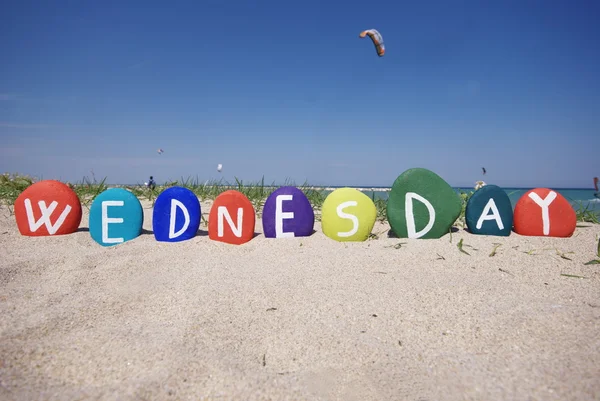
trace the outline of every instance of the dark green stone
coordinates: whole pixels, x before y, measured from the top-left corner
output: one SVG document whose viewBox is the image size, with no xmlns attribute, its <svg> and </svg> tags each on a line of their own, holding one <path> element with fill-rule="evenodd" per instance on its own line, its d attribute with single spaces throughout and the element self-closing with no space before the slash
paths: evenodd
<svg viewBox="0 0 600 401">
<path fill-rule="evenodd" d="M 414 168 L 406 171 L 397 178 L 392 186 L 387 203 L 387 216 L 392 230 L 399 238 L 409 238 L 405 206 L 407 193 L 413 192 L 429 201 L 435 212 L 435 219 L 431 228 L 427 233 L 416 236 L 424 239 L 439 238 L 448 233 L 460 214 L 462 207 L 460 197 L 448 183 L 432 171 L 422 168 Z M 415 232 L 418 233 L 426 227 L 430 220 L 430 216 L 427 206 L 417 199 L 413 199 L 413 212 L 415 224 Z"/>
<path fill-rule="evenodd" d="M 510 236 L 513 225 L 513 208 L 509 197 L 507 193 L 499 187 L 495 185 L 487 185 L 482 187 L 472 195 L 467 203 L 465 215 L 466 224 L 470 232 L 474 234 L 500 236 Z M 493 199 L 502 223 L 503 227 L 501 228 L 496 220 L 483 220 L 480 228 L 477 228 L 477 222 L 491 199 Z M 485 214 L 490 217 L 494 215 L 493 210 L 488 210 Z"/>
</svg>

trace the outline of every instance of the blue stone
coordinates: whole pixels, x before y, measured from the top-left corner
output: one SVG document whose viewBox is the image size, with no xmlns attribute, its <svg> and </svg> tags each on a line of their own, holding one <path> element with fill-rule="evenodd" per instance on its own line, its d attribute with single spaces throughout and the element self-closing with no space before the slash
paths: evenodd
<svg viewBox="0 0 600 401">
<path fill-rule="evenodd" d="M 305 194 L 298 188 L 291 186 L 285 186 L 277 189 L 268 197 L 264 205 L 262 216 L 263 232 L 265 237 L 270 238 L 300 237 L 309 236 L 313 233 L 314 222 L 315 218 L 313 208 Z"/>
<path fill-rule="evenodd" d="M 92 238 L 98 243 L 103 246 L 111 246 L 131 240 L 138 237 L 142 233 L 143 217 L 143 210 L 140 202 L 136 196 L 131 192 L 122 188 L 112 188 L 104 191 L 95 198 L 90 208 L 89 219 L 89 230 Z"/>
<path fill-rule="evenodd" d="M 153 210 L 153 230 L 156 241 L 175 242 L 187 240 L 193 238 L 197 233 L 200 224 L 201 216 L 201 208 L 200 203 L 197 197 L 191 190 L 181 187 L 170 187 L 160 193 L 155 202 Z"/>
<path fill-rule="evenodd" d="M 478 190 L 472 195 L 467 203 L 465 214 L 466 225 L 470 232 L 474 234 L 498 236 L 510 236 L 513 224 L 513 211 L 511 202 L 506 192 L 496 185 L 485 185 Z"/>
</svg>

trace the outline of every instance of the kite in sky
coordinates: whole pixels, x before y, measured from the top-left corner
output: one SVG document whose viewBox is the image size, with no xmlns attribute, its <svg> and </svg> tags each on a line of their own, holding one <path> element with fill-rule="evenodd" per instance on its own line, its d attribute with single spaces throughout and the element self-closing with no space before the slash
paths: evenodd
<svg viewBox="0 0 600 401">
<path fill-rule="evenodd" d="M 359 34 L 360 38 L 364 38 L 368 35 L 371 39 L 373 43 L 375 46 L 376 51 L 379 57 L 383 57 L 385 53 L 385 48 L 382 36 L 377 30 L 373 29 L 369 29 L 364 31 Z"/>
</svg>

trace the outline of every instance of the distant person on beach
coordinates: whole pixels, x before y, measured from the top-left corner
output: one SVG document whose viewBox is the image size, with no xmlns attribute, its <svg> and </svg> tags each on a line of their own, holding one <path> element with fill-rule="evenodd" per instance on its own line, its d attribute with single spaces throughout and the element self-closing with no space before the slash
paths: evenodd
<svg viewBox="0 0 600 401">
<path fill-rule="evenodd" d="M 148 188 L 149 188 L 153 190 L 155 189 L 156 184 L 154 180 L 153 181 L 153 176 L 150 176 L 149 182 L 147 184 Z"/>
</svg>

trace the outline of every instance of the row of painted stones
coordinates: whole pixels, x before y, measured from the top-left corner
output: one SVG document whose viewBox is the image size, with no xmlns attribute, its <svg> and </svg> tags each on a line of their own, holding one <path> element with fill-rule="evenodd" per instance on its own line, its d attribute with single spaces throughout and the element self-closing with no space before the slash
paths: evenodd
<svg viewBox="0 0 600 401">
<path fill-rule="evenodd" d="M 547 188 L 536 188 L 524 194 L 513 208 L 507 193 L 496 185 L 486 185 L 476 191 L 467 203 L 465 214 L 467 229 L 474 234 L 498 236 L 509 236 L 513 230 L 520 235 L 537 236 L 570 237 L 576 228 L 576 214 L 571 204 L 560 194 Z M 393 232 L 400 238 L 438 238 L 448 233 L 460 214 L 462 207 L 460 197 L 441 177 L 429 170 L 417 168 L 406 171 L 397 178 L 391 189 L 387 203 L 387 217 Z M 76 192 L 58 181 L 46 180 L 32 185 L 22 192 L 14 206 L 16 222 L 21 234 L 27 236 L 65 235 L 78 231 L 82 217 L 81 204 Z M 103 246 L 111 246 L 136 238 L 142 233 L 143 209 L 137 197 L 125 188 L 110 188 L 98 195 L 91 204 L 89 216 L 90 237 Z M 373 201 L 363 193 L 353 188 L 339 188 L 329 194 L 322 205 L 321 227 L 324 234 L 337 241 L 363 241 L 370 237 L 378 212 Z M 262 224 L 264 236 L 270 238 L 300 237 L 311 235 L 314 231 L 315 214 L 310 202 L 301 190 L 291 185 L 276 189 L 267 199 L 263 207 Z M 153 233 L 157 241 L 174 242 L 190 239 L 197 235 L 201 219 L 201 205 L 196 195 L 188 189 L 181 187 L 170 187 L 160 193 L 153 208 Z M 208 234 L 210 239 L 233 244 L 241 244 L 250 241 L 254 236 L 256 214 L 253 205 L 247 197 L 239 191 L 230 190 L 222 193 L 215 200 L 208 217 Z"/>
</svg>

